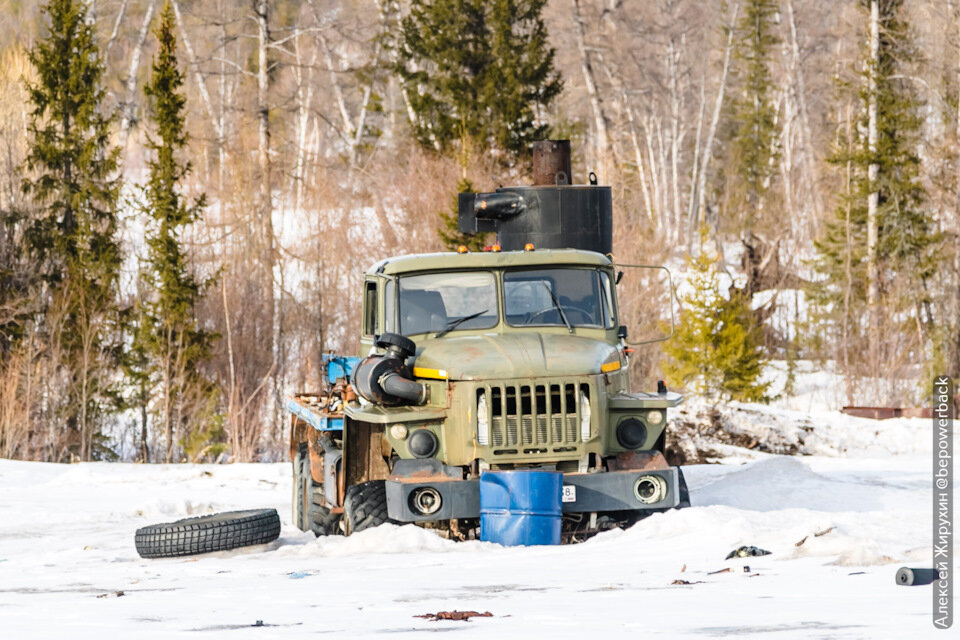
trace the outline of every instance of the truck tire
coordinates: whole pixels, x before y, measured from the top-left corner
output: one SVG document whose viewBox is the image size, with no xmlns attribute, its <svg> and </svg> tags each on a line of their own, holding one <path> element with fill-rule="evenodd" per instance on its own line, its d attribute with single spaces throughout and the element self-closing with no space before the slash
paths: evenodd
<svg viewBox="0 0 960 640">
<path fill-rule="evenodd" d="M 388 518 L 387 501 L 384 480 L 374 480 L 351 486 L 347 489 L 344 501 L 344 517 L 343 521 L 345 534 L 349 535 L 392 521 Z"/>
<path fill-rule="evenodd" d="M 316 536 L 327 535 L 334 535 L 340 532 L 340 515 L 331 513 L 328 507 L 323 504 L 323 485 L 313 481 L 310 470 L 310 464 L 308 447 L 307 443 L 301 443 L 293 464 L 293 522 L 301 531 L 312 531 Z"/>
<path fill-rule="evenodd" d="M 175 557 L 234 549 L 240 547 L 269 543 L 277 539 L 280 533 L 280 519 L 275 509 L 261 509 L 257 510 L 235 511 L 183 519 L 174 522 L 152 525 L 138 529 L 135 535 L 135 544 L 138 554 L 145 558 Z"/>
<path fill-rule="evenodd" d="M 341 531 L 340 527 L 341 515 L 337 513 L 331 513 L 330 509 L 324 504 L 324 489 L 322 485 L 314 484 L 311 503 L 309 507 L 309 513 L 310 527 L 316 536 L 329 535 L 339 535 Z"/>
<path fill-rule="evenodd" d="M 308 447 L 307 443 L 300 443 L 292 465 L 293 477 L 292 514 L 293 524 L 302 531 L 310 530 L 308 514 L 311 497 L 311 493 L 309 469 L 309 458 Z"/>
</svg>

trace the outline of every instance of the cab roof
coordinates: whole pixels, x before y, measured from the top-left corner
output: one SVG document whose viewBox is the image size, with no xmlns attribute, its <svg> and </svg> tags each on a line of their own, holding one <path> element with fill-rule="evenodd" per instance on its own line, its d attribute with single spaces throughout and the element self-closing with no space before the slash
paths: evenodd
<svg viewBox="0 0 960 640">
<path fill-rule="evenodd" d="M 371 275 L 378 274 L 395 275 L 412 272 L 438 270 L 495 268 L 533 266 L 577 265 L 590 266 L 608 266 L 612 264 L 608 256 L 590 251 L 570 249 L 545 249 L 529 251 L 510 251 L 494 252 L 490 251 L 462 253 L 450 252 L 406 255 L 388 258 L 375 264 L 366 272 Z"/>
</svg>

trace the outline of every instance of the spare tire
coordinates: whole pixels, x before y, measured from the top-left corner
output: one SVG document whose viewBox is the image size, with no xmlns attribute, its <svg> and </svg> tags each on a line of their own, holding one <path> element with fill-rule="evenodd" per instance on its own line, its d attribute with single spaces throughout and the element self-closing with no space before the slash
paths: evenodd
<svg viewBox="0 0 960 640">
<path fill-rule="evenodd" d="M 140 556 L 146 558 L 176 557 L 228 550 L 240 547 L 268 543 L 278 538 L 280 531 L 280 519 L 275 509 L 252 510 L 227 512 L 183 519 L 174 522 L 152 525 L 138 529 L 135 535 L 135 546 Z"/>
</svg>

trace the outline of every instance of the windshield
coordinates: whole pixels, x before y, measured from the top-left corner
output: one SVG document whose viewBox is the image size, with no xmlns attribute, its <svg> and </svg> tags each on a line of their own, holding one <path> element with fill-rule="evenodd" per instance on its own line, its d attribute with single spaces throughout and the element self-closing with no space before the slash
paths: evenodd
<svg viewBox="0 0 960 640">
<path fill-rule="evenodd" d="M 399 322 L 399 334 L 410 335 L 472 329 L 484 329 L 496 326 L 498 319 L 498 309 L 495 277 L 491 272 L 472 271 L 427 274 L 399 277 L 399 308 L 394 308 L 393 281 L 387 286 L 386 311 L 389 330 Z"/>
<path fill-rule="evenodd" d="M 576 268 L 553 268 L 505 272 L 503 279 L 506 321 L 512 326 L 535 325 L 583 326 L 612 327 L 613 321 L 609 278 L 604 271 Z"/>
</svg>

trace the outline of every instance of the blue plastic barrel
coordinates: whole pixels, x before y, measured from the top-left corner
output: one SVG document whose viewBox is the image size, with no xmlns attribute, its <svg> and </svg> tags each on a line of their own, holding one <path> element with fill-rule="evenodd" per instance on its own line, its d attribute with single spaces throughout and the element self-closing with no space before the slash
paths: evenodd
<svg viewBox="0 0 960 640">
<path fill-rule="evenodd" d="M 550 471 L 488 471 L 482 473 L 480 479 L 480 539 L 507 546 L 528 545 L 555 545 L 560 543 L 562 506 L 561 499 L 563 473 Z"/>
</svg>

